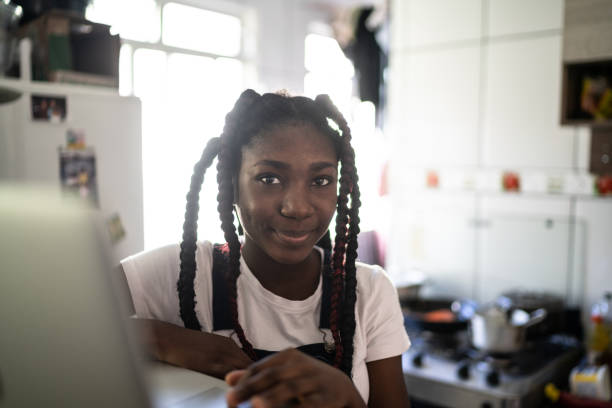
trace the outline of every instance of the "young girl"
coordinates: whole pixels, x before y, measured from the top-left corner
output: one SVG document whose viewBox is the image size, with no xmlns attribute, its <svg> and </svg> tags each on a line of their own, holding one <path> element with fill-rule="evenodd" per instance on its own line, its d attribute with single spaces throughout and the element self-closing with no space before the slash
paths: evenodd
<svg viewBox="0 0 612 408">
<path fill-rule="evenodd" d="M 253 407 L 280 407 L 291 403 L 309 407 L 379 407 L 403 407 L 409 405 L 401 368 L 401 355 L 409 346 L 396 291 L 381 268 L 356 262 L 359 227 L 359 191 L 350 131 L 345 120 L 326 95 L 313 99 L 276 94 L 262 94 L 247 89 L 227 116 L 223 134 L 208 143 L 192 175 L 181 245 L 169 246 L 133 256 L 121 262 L 147 347 L 156 359 L 224 378 L 232 387 L 226 398 L 231 407 L 249 399 Z M 205 171 L 217 156 L 218 210 L 226 242 L 222 246 L 196 240 L 199 194 Z M 336 213 L 335 240 L 332 248 L 328 227 Z M 242 244 L 236 232 L 234 210 L 244 237 Z"/>
</svg>

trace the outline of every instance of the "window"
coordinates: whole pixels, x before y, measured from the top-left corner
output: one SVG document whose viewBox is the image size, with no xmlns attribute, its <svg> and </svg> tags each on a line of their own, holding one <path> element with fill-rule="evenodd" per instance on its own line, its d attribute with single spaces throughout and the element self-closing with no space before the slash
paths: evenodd
<svg viewBox="0 0 612 408">
<path fill-rule="evenodd" d="M 158 41 L 160 37 L 160 18 L 159 7 L 155 0 L 94 0 L 87 9 L 86 14 L 87 19 L 93 21 L 111 25 L 111 33 L 120 35 L 122 39 L 126 39 L 153 43 Z"/>
<path fill-rule="evenodd" d="M 145 249 L 179 241 L 182 235 L 186 198 L 193 168 L 208 140 L 221 134 L 224 117 L 247 84 L 245 79 L 246 65 L 242 59 L 242 23 L 240 17 L 162 0 L 94 0 L 87 13 L 87 18 L 111 25 L 113 30 L 122 36 L 122 46 L 120 54 L 120 95 L 135 95 L 142 100 L 143 176 Z M 198 230 L 199 237 L 220 242 L 224 239 L 216 211 L 217 201 L 216 169 L 214 163 L 206 173 L 200 199 L 200 220 Z"/>
<path fill-rule="evenodd" d="M 167 3 L 163 9 L 164 17 L 162 35 L 163 43 L 167 45 L 185 48 L 219 55 L 236 56 L 240 53 L 241 45 L 241 22 L 237 17 L 175 3 Z"/>
</svg>

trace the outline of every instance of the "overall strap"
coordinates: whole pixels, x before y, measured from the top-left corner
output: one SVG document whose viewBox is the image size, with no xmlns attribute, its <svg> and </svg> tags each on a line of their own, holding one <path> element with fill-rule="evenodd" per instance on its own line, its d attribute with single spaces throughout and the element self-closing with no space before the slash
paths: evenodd
<svg viewBox="0 0 612 408">
<path fill-rule="evenodd" d="M 229 256 L 229 248 L 227 244 L 214 244 L 213 250 L 212 285 L 212 291 L 213 299 L 212 303 L 213 311 L 213 331 L 226 330 L 231 330 L 234 328 L 230 312 L 228 286 L 226 278 L 228 272 Z"/>
<path fill-rule="evenodd" d="M 213 331 L 224 330 L 231 330 L 234 328 L 230 313 L 229 300 L 229 296 L 226 277 L 228 273 L 229 259 L 229 249 L 227 244 L 214 244 L 213 249 L 212 284 L 213 300 L 212 304 L 213 310 Z M 322 275 L 322 299 L 319 328 L 324 329 L 330 329 L 330 324 L 329 319 L 331 307 L 331 277 L 324 268 L 324 272 Z M 324 251 L 324 264 L 329 263 L 330 257 L 330 251 Z"/>
</svg>

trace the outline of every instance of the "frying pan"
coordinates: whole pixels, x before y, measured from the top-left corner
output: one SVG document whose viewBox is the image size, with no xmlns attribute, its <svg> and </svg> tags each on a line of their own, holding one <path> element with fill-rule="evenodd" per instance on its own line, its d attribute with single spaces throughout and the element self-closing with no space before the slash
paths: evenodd
<svg viewBox="0 0 612 408">
<path fill-rule="evenodd" d="M 421 331 L 426 331 L 445 334 L 453 333 L 467 329 L 468 324 L 467 320 L 463 319 L 452 312 L 451 309 L 452 299 L 438 298 L 430 298 L 424 299 L 421 298 L 417 299 L 400 301 L 404 315 L 404 321 L 406 328 Z M 450 317 L 450 319 L 442 321 L 430 319 L 433 314 L 429 313 L 434 311 L 439 312 Z"/>
</svg>

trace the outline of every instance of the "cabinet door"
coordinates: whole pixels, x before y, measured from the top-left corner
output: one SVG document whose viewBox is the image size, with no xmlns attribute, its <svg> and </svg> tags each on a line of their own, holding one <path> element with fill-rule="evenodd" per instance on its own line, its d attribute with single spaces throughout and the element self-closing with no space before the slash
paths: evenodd
<svg viewBox="0 0 612 408">
<path fill-rule="evenodd" d="M 484 196 L 479 201 L 480 227 L 478 231 L 478 277 L 478 296 L 480 301 L 490 301 L 504 291 L 517 288 L 531 290 L 552 292 L 567 297 L 574 295 L 571 286 L 576 283 L 576 272 L 574 262 L 577 256 L 573 252 L 573 246 L 578 246 L 583 234 L 576 233 L 576 225 L 570 216 L 572 203 L 569 197 L 540 197 L 503 194 L 492 196 Z"/>
<path fill-rule="evenodd" d="M 419 193 L 402 202 L 394 202 L 394 225 L 389 246 L 388 269 L 393 278 L 400 280 L 416 270 L 424 273 L 428 280 L 423 292 L 424 296 L 473 297 L 474 264 L 474 240 L 475 232 L 470 221 L 474 218 L 475 198 L 469 195 L 454 195 L 439 193 Z"/>
<path fill-rule="evenodd" d="M 573 129 L 560 127 L 559 108 L 561 77 L 561 35 L 551 35 L 546 37 L 490 43 L 485 49 L 486 55 L 483 113 L 483 162 L 484 166 L 517 168 L 525 167 L 552 168 L 572 168 L 572 141 Z"/>
<path fill-rule="evenodd" d="M 479 256 L 478 260 L 479 272 L 478 296 L 480 301 L 490 301 L 505 291 L 515 289 L 546 291 L 565 296 L 568 284 L 568 259 L 570 223 L 567 218 L 550 218 L 507 216 L 497 216 L 484 219 L 478 235 L 479 243 Z"/>
</svg>

